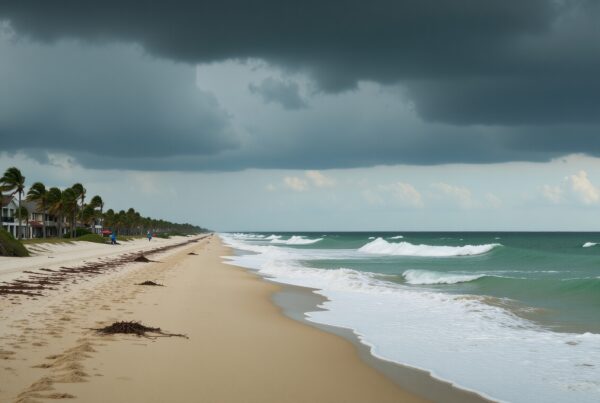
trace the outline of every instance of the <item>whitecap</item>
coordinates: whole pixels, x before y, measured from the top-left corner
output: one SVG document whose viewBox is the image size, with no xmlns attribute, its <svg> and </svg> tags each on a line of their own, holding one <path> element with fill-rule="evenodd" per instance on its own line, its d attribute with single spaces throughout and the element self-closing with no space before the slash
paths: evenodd
<svg viewBox="0 0 600 403">
<path fill-rule="evenodd" d="M 271 240 L 271 243 L 275 244 L 296 245 L 308 245 L 316 243 L 322 240 L 324 238 L 308 239 L 303 236 L 297 236 L 295 235 L 290 238 L 286 240 L 281 239 L 277 238 Z"/>
<path fill-rule="evenodd" d="M 403 276 L 408 284 L 417 285 L 453 284 L 473 281 L 486 276 L 485 274 L 467 274 L 447 273 L 423 270 L 408 270 L 403 273 Z"/>
<path fill-rule="evenodd" d="M 395 243 L 391 243 L 381 238 L 378 238 L 373 241 L 365 245 L 358 250 L 361 252 L 375 254 L 402 256 L 435 257 L 441 257 L 464 256 L 477 255 L 486 253 L 497 247 L 502 245 L 500 244 L 466 245 L 462 246 L 445 246 L 427 245 L 423 244 L 417 245 L 406 242 Z"/>
</svg>

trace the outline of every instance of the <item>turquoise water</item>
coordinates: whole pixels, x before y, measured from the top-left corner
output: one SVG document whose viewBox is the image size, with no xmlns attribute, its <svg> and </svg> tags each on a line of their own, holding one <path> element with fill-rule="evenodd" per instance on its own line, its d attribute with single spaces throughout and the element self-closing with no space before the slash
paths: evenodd
<svg viewBox="0 0 600 403">
<path fill-rule="evenodd" d="M 341 267 L 387 275 L 387 281 L 393 281 L 417 288 L 432 288 L 441 292 L 488 296 L 507 300 L 501 301 L 490 299 L 491 303 L 503 304 L 517 313 L 559 331 L 593 332 L 600 333 L 600 246 L 582 247 L 587 242 L 600 242 L 600 233 L 418 233 L 402 232 L 402 239 L 389 239 L 398 233 L 311 233 L 277 234 L 287 236 L 300 235 L 310 239 L 323 237 L 322 241 L 310 245 L 286 246 L 305 249 L 358 249 L 368 243 L 372 237 L 382 238 L 391 243 L 406 242 L 419 245 L 446 246 L 477 245 L 497 243 L 501 245 L 486 253 L 469 256 L 437 257 L 374 255 L 369 258 L 330 260 L 309 259 L 304 262 L 318 268 L 335 269 Z M 409 284 L 403 274 L 409 270 L 425 272 L 431 272 L 430 283 L 435 279 L 435 273 L 439 274 L 439 280 L 444 282 L 444 275 L 471 276 L 481 275 L 481 278 L 448 284 Z"/>
<path fill-rule="evenodd" d="M 352 329 L 377 357 L 430 371 L 432 375 L 496 400 L 519 402 L 600 402 L 600 244 L 600 233 L 519 233 L 449 232 L 269 233 L 220 234 L 224 241 L 239 251 L 228 260 L 233 264 L 251 269 L 274 281 L 312 288 L 327 299 L 319 311 L 306 313 L 307 320 Z"/>
</svg>

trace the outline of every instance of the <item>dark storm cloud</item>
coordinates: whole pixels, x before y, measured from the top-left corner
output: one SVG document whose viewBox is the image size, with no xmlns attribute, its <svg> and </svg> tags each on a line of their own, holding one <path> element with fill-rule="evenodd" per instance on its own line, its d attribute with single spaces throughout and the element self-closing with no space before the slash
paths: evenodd
<svg viewBox="0 0 600 403">
<path fill-rule="evenodd" d="M 71 42 L 50 47 L 27 43 L 16 44 L 2 37 L 0 41 L 0 88 L 0 137 L 3 150 L 17 150 L 25 148 L 74 153 L 86 150 L 102 156 L 122 158 L 126 161 L 140 156 L 144 157 L 217 154 L 238 145 L 236 136 L 230 126 L 229 115 L 221 109 L 213 96 L 198 89 L 195 85 L 195 69 L 189 66 L 145 58 L 139 48 L 131 45 L 114 45 L 87 48 Z"/>
<path fill-rule="evenodd" d="M 258 84 L 251 83 L 249 86 L 249 90 L 254 94 L 258 95 L 267 103 L 278 103 L 288 110 L 301 109 L 308 106 L 300 94 L 300 90 L 299 85 L 295 82 L 276 79 L 270 77 L 263 80 Z"/>
<path fill-rule="evenodd" d="M 600 120 L 600 97 L 597 87 L 597 72 L 600 68 L 600 32 L 597 28 L 600 6 L 593 0 L 532 0 L 510 1 L 454 0 L 304 1 L 263 0 L 250 2 L 245 0 L 205 1 L 150 1 L 128 0 L 93 2 L 16 0 L 0 4 L 0 16 L 9 20 L 17 31 L 45 41 L 71 37 L 92 41 L 122 40 L 138 42 L 153 54 L 191 63 L 216 61 L 231 58 L 261 58 L 288 69 L 309 72 L 323 91 L 332 92 L 353 88 L 359 80 L 372 80 L 384 83 L 407 83 L 418 110 L 425 119 L 461 124 L 494 123 L 504 124 L 545 123 Z M 533 105 L 531 113 L 521 110 L 520 105 Z"/>
<path fill-rule="evenodd" d="M 0 151 L 24 151 L 42 161 L 48 151 L 74 156 L 83 166 L 160 170 L 234 170 L 248 168 L 336 168 L 396 164 L 480 163 L 521 160 L 540 161 L 577 151 L 600 157 L 600 29 L 600 2 L 589 0 L 503 0 L 275 1 L 169 1 L 109 0 L 101 2 L 16 0 L 0 2 L 0 21 L 7 20 L 16 34 L 10 41 L 0 34 Z M 295 81 L 262 77 L 243 87 L 267 103 L 279 103 L 286 111 L 275 111 L 259 123 L 242 121 L 222 109 L 214 96 L 194 86 L 194 63 L 259 58 L 290 73 L 307 74 L 316 85 L 305 92 Z M 401 103 L 370 92 L 359 106 L 351 96 L 363 97 L 362 80 L 401 87 L 425 123 L 398 112 Z M 320 106 L 307 108 L 313 101 Z"/>
</svg>

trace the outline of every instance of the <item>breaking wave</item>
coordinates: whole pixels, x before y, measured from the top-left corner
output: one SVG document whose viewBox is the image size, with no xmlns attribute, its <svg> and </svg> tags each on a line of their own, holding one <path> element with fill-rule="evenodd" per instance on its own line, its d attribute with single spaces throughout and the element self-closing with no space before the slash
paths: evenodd
<svg viewBox="0 0 600 403">
<path fill-rule="evenodd" d="M 402 274 L 406 282 L 407 283 L 413 285 L 423 285 L 446 284 L 452 284 L 468 282 L 476 280 L 486 276 L 485 274 L 474 274 L 470 275 L 466 274 L 446 273 L 422 270 L 407 270 Z"/>
<path fill-rule="evenodd" d="M 271 240 L 271 243 L 275 244 L 294 245 L 308 245 L 316 243 L 324 239 L 323 238 L 309 239 L 308 239 L 303 236 L 297 236 L 295 235 L 290 238 L 286 240 L 278 239 L 280 238 L 275 238 Z"/>
<path fill-rule="evenodd" d="M 598 243 L 592 242 L 587 242 L 585 243 L 584 243 L 582 247 L 586 248 L 588 247 L 592 247 L 598 245 Z"/>
<path fill-rule="evenodd" d="M 417 245 L 406 242 L 395 243 L 391 243 L 381 238 L 378 238 L 368 243 L 359 249 L 360 252 L 375 254 L 402 256 L 435 257 L 467 256 L 484 254 L 501 245 L 497 243 L 491 244 L 475 245 L 453 246 L 443 246 L 427 245 L 423 244 Z"/>
</svg>

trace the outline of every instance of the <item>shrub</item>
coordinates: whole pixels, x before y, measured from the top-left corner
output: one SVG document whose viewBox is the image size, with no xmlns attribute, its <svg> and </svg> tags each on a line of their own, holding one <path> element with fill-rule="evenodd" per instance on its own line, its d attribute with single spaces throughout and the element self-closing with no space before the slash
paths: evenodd
<svg viewBox="0 0 600 403">
<path fill-rule="evenodd" d="M 0 256 L 11 256 L 22 257 L 29 256 L 29 253 L 22 243 L 13 237 L 12 234 L 1 228 L 0 229 Z"/>
</svg>

